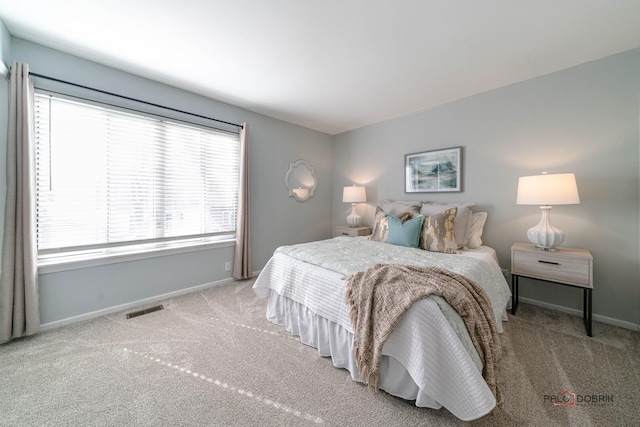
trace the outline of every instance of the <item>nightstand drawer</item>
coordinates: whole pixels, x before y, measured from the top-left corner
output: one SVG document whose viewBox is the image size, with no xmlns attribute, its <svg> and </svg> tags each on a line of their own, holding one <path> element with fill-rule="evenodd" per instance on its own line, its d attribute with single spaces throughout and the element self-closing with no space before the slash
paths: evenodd
<svg viewBox="0 0 640 427">
<path fill-rule="evenodd" d="M 365 236 L 371 234 L 371 227 L 359 227 L 337 226 L 334 231 L 334 237 L 341 236 L 347 236 L 352 237 Z"/>
<path fill-rule="evenodd" d="M 512 274 L 534 277 L 541 279 L 587 287 L 592 287 L 591 283 L 590 260 L 585 258 L 568 257 L 562 256 L 556 253 L 547 254 L 541 251 L 535 252 L 513 251 L 512 266 Z"/>
</svg>

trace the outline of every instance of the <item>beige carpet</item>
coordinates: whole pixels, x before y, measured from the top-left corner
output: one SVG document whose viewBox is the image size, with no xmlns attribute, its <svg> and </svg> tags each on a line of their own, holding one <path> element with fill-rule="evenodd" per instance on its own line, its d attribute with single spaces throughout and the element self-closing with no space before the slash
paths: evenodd
<svg viewBox="0 0 640 427">
<path fill-rule="evenodd" d="M 50 331 L 0 346 L 0 426 L 213 426 L 217 425 L 272 426 L 324 425 L 341 426 L 436 426 L 465 424 L 446 411 L 420 408 L 384 393 L 375 393 L 352 381 L 347 371 L 334 368 L 330 359 L 319 357 L 315 349 L 305 346 L 280 327 L 265 320 L 265 302 L 256 298 L 251 289 L 252 282 L 240 282 L 163 301 L 165 309 L 127 320 L 124 312 Z M 504 355 L 500 365 L 499 380 L 505 403 L 491 415 L 467 424 L 483 426 L 636 426 L 640 421 L 640 333 L 594 323 L 594 338 L 586 337 L 580 318 L 521 304 L 517 316 L 510 316 L 501 337 Z M 556 406 L 550 400 L 566 389 L 578 395 L 576 406 Z"/>
</svg>

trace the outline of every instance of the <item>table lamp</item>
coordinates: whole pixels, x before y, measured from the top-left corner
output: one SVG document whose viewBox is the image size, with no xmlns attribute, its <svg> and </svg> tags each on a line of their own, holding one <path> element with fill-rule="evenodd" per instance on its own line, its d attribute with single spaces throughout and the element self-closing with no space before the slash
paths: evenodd
<svg viewBox="0 0 640 427">
<path fill-rule="evenodd" d="M 517 199 L 517 205 L 539 205 L 542 212 L 541 218 L 538 224 L 528 230 L 527 235 L 530 241 L 540 249 L 551 251 L 564 242 L 566 236 L 564 232 L 551 225 L 549 217 L 551 205 L 576 204 L 580 203 L 576 181 L 574 173 L 554 174 L 544 173 L 540 175 L 519 177 Z"/>
<path fill-rule="evenodd" d="M 357 213 L 355 208 L 357 203 L 366 202 L 366 196 L 365 187 L 353 185 L 354 186 L 350 186 L 344 187 L 343 194 L 343 202 L 348 203 L 352 203 L 352 210 L 347 219 L 347 224 L 351 227 L 356 227 L 359 225 L 361 217 Z"/>
</svg>

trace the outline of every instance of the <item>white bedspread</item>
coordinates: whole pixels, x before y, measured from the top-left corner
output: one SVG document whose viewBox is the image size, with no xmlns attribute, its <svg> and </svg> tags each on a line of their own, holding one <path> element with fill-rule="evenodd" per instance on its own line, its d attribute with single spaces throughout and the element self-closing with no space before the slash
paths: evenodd
<svg viewBox="0 0 640 427">
<path fill-rule="evenodd" d="M 381 388 L 390 393 L 403 398 L 416 401 L 416 405 L 435 408 L 445 407 L 460 419 L 469 420 L 481 417 L 491 411 L 495 405 L 495 399 L 481 375 L 481 362 L 470 342 L 467 331 L 456 330 L 434 298 L 428 298 L 415 303 L 407 312 L 384 347 L 381 374 Z M 349 308 L 344 299 L 346 281 L 342 279 L 350 270 L 334 266 L 335 271 L 295 258 L 279 249 L 263 269 L 254 286 L 255 293 L 262 298 L 270 298 L 267 317 L 272 321 L 286 326 L 288 330 L 300 336 L 302 342 L 316 347 L 323 356 L 331 356 L 335 365 L 349 370 L 354 380 L 359 380 L 357 367 L 352 357 L 351 346 L 353 332 L 349 317 Z M 501 289 L 492 291 L 500 307 L 494 307 L 500 324 L 510 294 L 508 286 L 494 258 L 481 250 L 470 255 L 485 262 L 467 262 L 464 255 L 437 255 L 435 264 L 449 264 L 449 269 L 468 270 L 467 274 L 474 275 L 472 265 L 484 265 L 481 275 L 499 275 L 490 280 Z M 374 250 L 391 249 L 392 254 L 384 259 L 393 260 L 399 257 L 406 263 L 423 262 L 424 251 L 412 253 L 384 244 L 357 239 L 337 238 L 338 245 L 357 246 L 360 252 L 366 251 L 365 247 L 373 246 Z M 346 263 L 353 269 L 363 268 L 356 259 L 367 258 L 373 264 L 379 261 L 375 255 L 361 253 L 361 257 L 350 258 Z M 334 259 L 339 263 L 343 256 L 336 252 Z M 293 252 L 304 249 L 299 245 L 294 245 Z M 465 333 L 469 342 L 465 345 Z"/>
</svg>

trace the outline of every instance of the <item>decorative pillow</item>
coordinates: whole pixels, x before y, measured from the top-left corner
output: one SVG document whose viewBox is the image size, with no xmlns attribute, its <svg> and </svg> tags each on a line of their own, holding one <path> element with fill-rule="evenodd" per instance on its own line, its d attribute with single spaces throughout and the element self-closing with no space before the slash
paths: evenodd
<svg viewBox="0 0 640 427">
<path fill-rule="evenodd" d="M 372 233 L 369 239 L 375 241 L 386 242 L 386 238 L 388 234 L 388 223 L 387 214 L 379 207 L 377 207 L 376 210 L 374 222 L 372 229 Z"/>
<path fill-rule="evenodd" d="M 476 205 L 472 203 L 448 204 L 442 204 L 431 202 L 424 202 L 420 209 L 420 214 L 426 217 L 439 213 L 446 209 L 456 207 L 457 209 L 457 214 L 455 220 L 455 231 L 456 241 L 459 249 L 467 245 L 468 239 L 468 228 L 472 213 L 471 208 Z"/>
<path fill-rule="evenodd" d="M 372 234 L 369 239 L 371 240 L 383 242 L 387 242 L 388 233 L 389 229 L 388 224 L 388 215 L 379 205 L 376 209 L 375 219 Z M 413 216 L 417 215 L 417 212 L 404 212 L 403 214 L 397 215 L 401 221 L 405 221 L 412 218 Z"/>
<path fill-rule="evenodd" d="M 468 228 L 468 233 L 469 239 L 466 245 L 467 248 L 474 249 L 480 247 L 482 243 L 481 237 L 483 233 L 483 228 L 487 218 L 487 212 L 479 212 L 477 213 L 473 213 L 471 217 L 470 224 Z"/>
<path fill-rule="evenodd" d="M 419 247 L 428 251 L 454 254 L 458 254 L 458 245 L 455 236 L 454 224 L 457 213 L 457 208 L 453 207 L 431 216 L 425 217 L 420 238 Z"/>
<path fill-rule="evenodd" d="M 418 247 L 420 239 L 423 220 L 422 216 L 415 217 L 404 222 L 399 218 L 393 215 L 388 215 L 388 236 L 387 243 L 401 246 L 412 247 Z"/>
<path fill-rule="evenodd" d="M 419 212 L 421 205 L 421 201 L 397 201 L 381 200 L 377 205 L 387 214 L 391 214 L 399 217 L 403 214 L 407 212 L 415 212 L 416 214 Z"/>
</svg>

